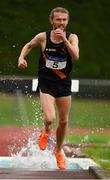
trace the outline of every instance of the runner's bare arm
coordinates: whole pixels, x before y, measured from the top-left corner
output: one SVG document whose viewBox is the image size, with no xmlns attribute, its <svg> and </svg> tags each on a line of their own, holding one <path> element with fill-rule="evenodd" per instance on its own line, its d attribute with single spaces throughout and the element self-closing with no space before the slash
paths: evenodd
<svg viewBox="0 0 110 180">
<path fill-rule="evenodd" d="M 67 48 L 69 53 L 71 56 L 73 60 L 78 60 L 79 58 L 79 49 L 78 42 L 78 38 L 76 34 L 71 34 L 69 38 L 69 39 L 68 41 L 65 37 L 64 42 Z"/>
<path fill-rule="evenodd" d="M 25 58 L 26 58 L 26 57 L 29 53 L 33 47 L 38 46 L 36 45 L 42 46 L 43 43 L 42 42 L 44 41 L 45 37 L 45 33 L 43 32 L 41 33 L 40 33 L 33 38 L 30 42 L 26 43 L 24 47 L 22 49 L 20 55 L 18 59 L 18 67 L 22 68 L 26 68 L 27 66 L 27 62 Z"/>
<path fill-rule="evenodd" d="M 62 29 L 58 28 L 54 31 L 57 36 L 61 37 L 65 44 L 67 48 L 69 53 L 73 60 L 78 60 L 79 56 L 79 51 L 78 42 L 78 38 L 76 34 L 72 34 L 71 32 L 69 39 L 67 39 L 65 33 Z"/>
</svg>

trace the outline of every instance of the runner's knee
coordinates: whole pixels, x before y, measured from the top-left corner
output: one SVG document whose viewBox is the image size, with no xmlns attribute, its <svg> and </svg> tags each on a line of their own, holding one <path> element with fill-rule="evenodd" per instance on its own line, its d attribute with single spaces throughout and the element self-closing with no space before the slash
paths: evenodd
<svg viewBox="0 0 110 180">
<path fill-rule="evenodd" d="M 68 119 L 60 119 L 59 123 L 60 127 L 66 127 L 68 123 Z"/>
<path fill-rule="evenodd" d="M 54 119 L 55 119 L 55 115 L 46 115 L 44 119 L 45 119 L 45 123 L 48 125 L 51 125 Z"/>
</svg>

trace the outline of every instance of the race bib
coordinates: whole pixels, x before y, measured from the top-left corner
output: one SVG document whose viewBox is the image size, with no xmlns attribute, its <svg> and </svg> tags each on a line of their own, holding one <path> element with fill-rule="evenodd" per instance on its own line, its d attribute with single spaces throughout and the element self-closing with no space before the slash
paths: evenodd
<svg viewBox="0 0 110 180">
<path fill-rule="evenodd" d="M 66 66 L 67 62 L 65 58 L 59 58 L 55 57 L 51 58 L 53 57 L 48 57 L 48 59 L 46 61 L 46 67 L 49 68 L 59 70 L 64 69 Z"/>
</svg>

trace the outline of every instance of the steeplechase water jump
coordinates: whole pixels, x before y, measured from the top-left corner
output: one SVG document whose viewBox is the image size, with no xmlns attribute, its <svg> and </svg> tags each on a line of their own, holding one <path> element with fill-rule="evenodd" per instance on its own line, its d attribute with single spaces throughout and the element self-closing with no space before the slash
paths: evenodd
<svg viewBox="0 0 110 180">
<path fill-rule="evenodd" d="M 25 107 L 27 97 L 22 96 L 22 91 L 18 88 L 15 92 L 16 95 L 13 102 L 17 105 L 13 109 L 13 118 L 18 116 L 18 108 L 21 115 L 24 127 L 12 129 L 11 128 L 1 129 L 1 141 L 2 146 L 0 151 L 2 155 L 0 159 L 0 178 L 18 179 L 18 178 L 25 179 L 62 179 L 66 178 L 67 179 L 80 178 L 97 179 L 103 177 L 105 173 L 108 178 L 107 172 L 102 170 L 100 166 L 95 161 L 88 157 L 82 158 L 81 156 L 80 149 L 85 148 L 84 144 L 90 140 L 89 135 L 85 134 L 78 146 L 66 143 L 66 136 L 73 136 L 74 129 L 68 129 L 69 122 L 72 103 L 72 93 L 74 90 L 79 91 L 79 81 L 76 80 L 72 81 L 71 73 L 74 68 L 74 63 L 76 63 L 79 58 L 79 40 L 78 35 L 74 32 L 68 31 L 67 28 L 70 18 L 70 14 L 68 10 L 62 7 L 57 7 L 52 9 L 49 16 L 49 21 L 52 29 L 37 33 L 30 41 L 29 41 L 24 45 L 18 58 L 18 69 L 24 71 L 29 68 L 28 57 L 29 53 L 35 46 L 40 48 L 38 71 L 36 78 L 32 82 L 32 89 L 36 95 L 34 103 L 39 100 L 42 117 L 42 122 L 39 127 L 36 121 L 35 128 L 29 128 L 31 119 L 34 113 L 32 106 L 33 113 L 28 116 L 28 110 L 30 114 L 30 104 L 28 100 L 27 107 Z M 40 114 L 36 111 L 36 119 L 40 120 L 37 115 Z M 90 135 L 92 131 L 94 136 L 95 132 L 93 129 L 90 133 Z M 4 140 L 3 137 L 3 130 L 5 134 Z M 27 90 L 29 86 L 24 85 Z M 100 171 L 103 175 L 96 173 Z M 8 103 L 11 105 L 11 98 Z M 77 158 L 73 158 L 76 154 Z M 75 106 L 72 107 L 75 111 Z M 81 131 L 77 133 L 81 134 Z"/>
</svg>

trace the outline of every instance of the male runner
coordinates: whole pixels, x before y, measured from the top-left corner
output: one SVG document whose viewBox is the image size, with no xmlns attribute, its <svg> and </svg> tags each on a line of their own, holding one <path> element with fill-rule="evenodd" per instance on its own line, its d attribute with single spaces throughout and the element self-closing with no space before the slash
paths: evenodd
<svg viewBox="0 0 110 180">
<path fill-rule="evenodd" d="M 50 14 L 50 22 L 52 26 L 51 30 L 46 32 L 42 32 L 38 34 L 29 42 L 24 46 L 19 57 L 18 62 L 18 67 L 22 68 L 26 68 L 27 64 L 26 57 L 32 48 L 36 46 L 40 46 L 41 52 L 39 62 L 38 76 L 38 80 L 40 95 L 40 101 L 44 116 L 44 122 L 45 126 L 39 138 L 38 143 L 41 150 L 45 150 L 48 144 L 48 139 L 51 132 L 51 127 L 52 123 L 55 118 L 55 103 L 58 111 L 58 126 L 56 130 L 56 145 L 54 149 L 54 154 L 56 158 L 57 164 L 60 169 L 65 169 L 66 165 L 64 156 L 61 150 L 66 132 L 67 128 L 69 114 L 71 106 L 71 82 L 70 73 L 72 69 L 72 61 L 79 59 L 79 54 L 78 39 L 77 35 L 66 31 L 66 28 L 68 24 L 69 18 L 69 13 L 67 9 L 61 7 L 57 7 L 52 10 Z"/>
</svg>

